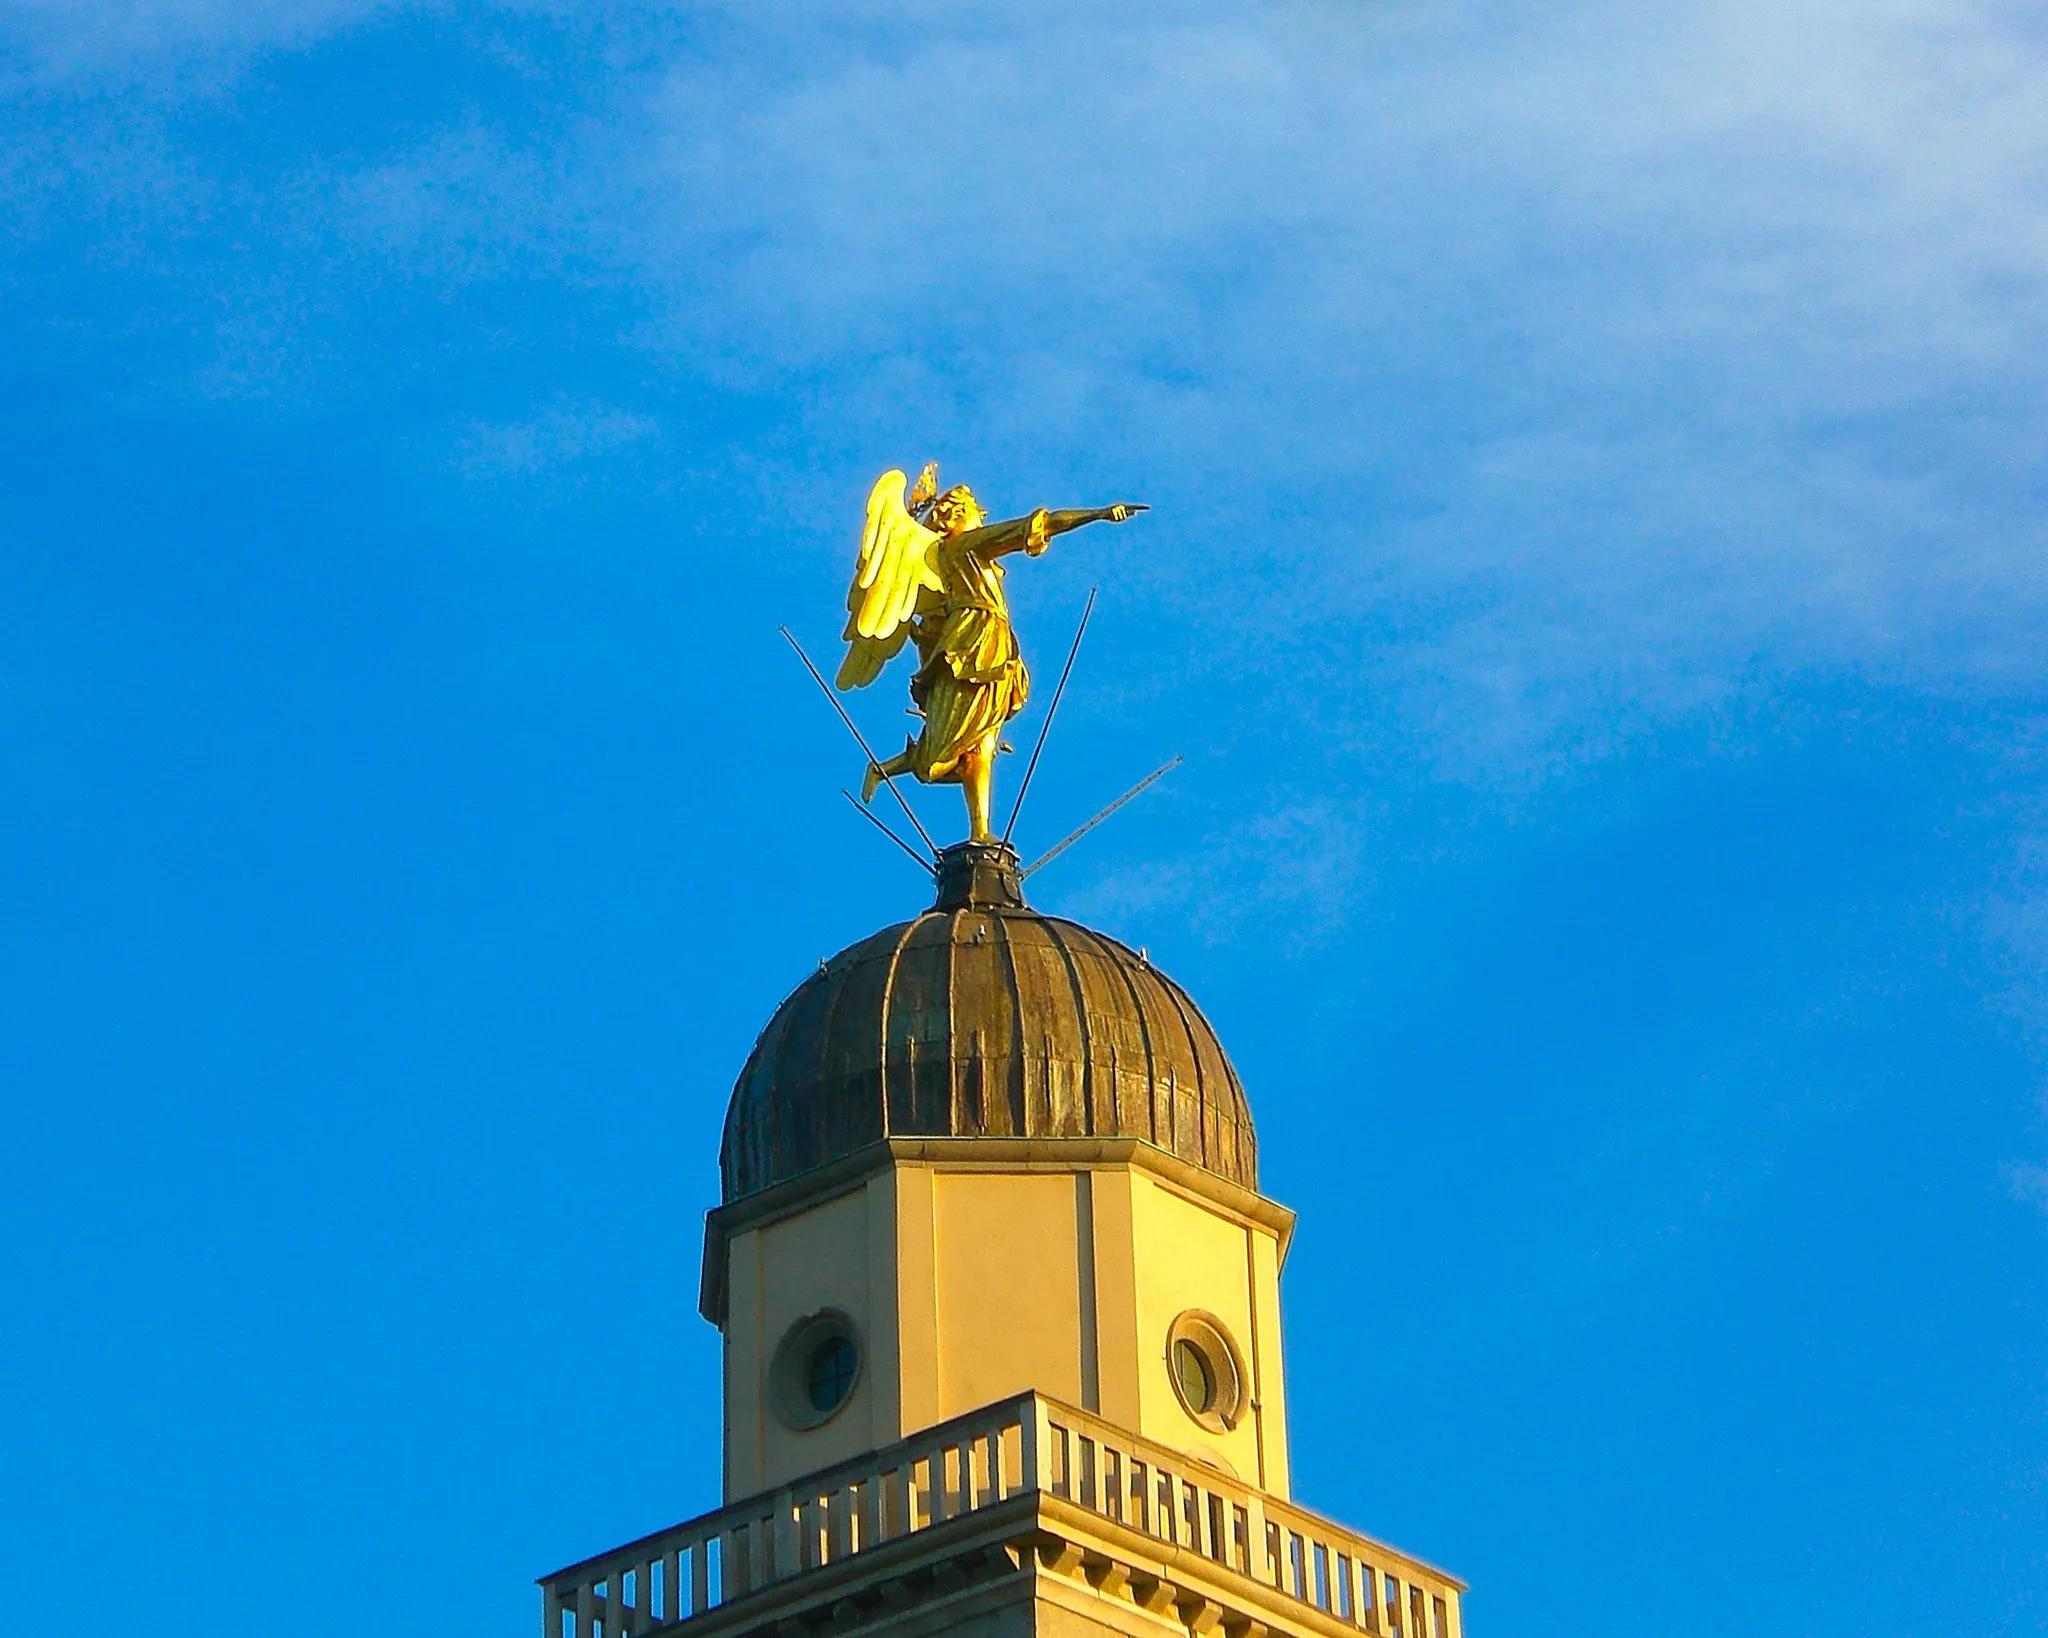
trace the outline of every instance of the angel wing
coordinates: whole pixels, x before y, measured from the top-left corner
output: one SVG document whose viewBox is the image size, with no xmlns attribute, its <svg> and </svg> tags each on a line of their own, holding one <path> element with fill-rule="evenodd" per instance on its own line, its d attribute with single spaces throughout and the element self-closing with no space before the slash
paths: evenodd
<svg viewBox="0 0 2048 1638">
<path fill-rule="evenodd" d="M 932 560 L 932 548 L 941 536 L 918 523 L 905 508 L 906 473 L 892 468 L 876 481 L 868 502 L 865 527 L 855 574 L 848 595 L 849 618 L 843 634 L 850 646 L 835 681 L 842 690 L 868 685 L 903 647 L 921 592 L 944 590 Z"/>
</svg>

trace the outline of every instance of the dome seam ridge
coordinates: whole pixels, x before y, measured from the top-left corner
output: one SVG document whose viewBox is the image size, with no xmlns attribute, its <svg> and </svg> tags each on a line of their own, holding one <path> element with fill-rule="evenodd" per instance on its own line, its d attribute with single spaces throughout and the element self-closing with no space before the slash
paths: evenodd
<svg viewBox="0 0 2048 1638">
<path fill-rule="evenodd" d="M 878 1057 L 879 1061 L 878 1090 L 882 1136 L 886 1139 L 893 1134 L 890 1104 L 890 1051 L 891 1027 L 895 1003 L 895 983 L 902 954 L 917 929 L 931 912 L 925 911 L 905 922 L 890 950 L 882 988 L 879 1022 Z"/>
<path fill-rule="evenodd" d="M 1017 954 L 1005 918 L 990 917 L 992 924 L 1003 928 L 1002 937 L 996 941 L 1000 946 L 1012 1021 L 1011 1028 L 1010 1066 L 1005 1075 L 1004 1100 L 1015 1135 L 1022 1137 L 1029 1135 L 1030 1122 L 1028 1061 L 1025 1050 L 1025 1016 L 1017 965 Z M 1015 1101 L 1011 1101 L 1011 1073 L 1014 1073 Z"/>
<path fill-rule="evenodd" d="M 947 913 L 945 973 L 946 987 L 946 1086 L 947 1100 L 945 1116 L 946 1128 L 957 1133 L 961 1125 L 959 1040 L 956 1025 L 960 919 L 966 907 L 956 907 Z"/>
<path fill-rule="evenodd" d="M 1079 926 L 1046 916 L 1042 921 L 1049 939 L 1060 954 L 1073 996 L 1081 1051 L 1081 1098 L 1085 1136 L 1097 1136 L 1093 1052 L 1085 989 L 1081 982 L 1071 946 L 1059 929 L 1063 926 Z"/>
<path fill-rule="evenodd" d="M 1148 1104 L 1154 1141 L 1158 1141 L 1160 1085 L 1157 1060 L 1144 1004 L 1128 966 L 1122 960 L 1107 963 L 1116 972 L 1131 1000 L 1144 1048 Z M 1167 1089 L 1167 1120 L 1169 1135 L 1174 1132 L 1177 1124 L 1172 1103 L 1172 1087 Z M 1165 1146 L 1170 1152 L 1177 1148 L 1170 1140 Z"/>
</svg>

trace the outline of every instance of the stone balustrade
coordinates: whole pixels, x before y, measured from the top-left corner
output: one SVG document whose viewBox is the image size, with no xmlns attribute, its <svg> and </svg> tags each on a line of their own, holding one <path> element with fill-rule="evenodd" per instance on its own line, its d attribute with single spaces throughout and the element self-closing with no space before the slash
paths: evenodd
<svg viewBox="0 0 2048 1638">
<path fill-rule="evenodd" d="M 1041 1395 L 1027 1393 L 922 1431 L 904 1441 L 599 1555 L 543 1578 L 543 1638 L 629 1638 L 722 1611 L 804 1576 L 960 1520 L 1016 1514 L 1016 1554 L 1034 1553 L 1047 1569 L 1085 1575 L 1099 1593 L 1130 1587 L 1154 1608 L 1175 1610 L 1197 1635 L 1221 1628 L 1232 1638 L 1266 1625 L 1238 1607 L 1293 1610 L 1314 1630 L 1334 1624 L 1381 1638 L 1462 1638 L 1458 1581 L 1414 1559 L 1095 1416 Z M 1142 1537 L 1144 1563 L 1170 1566 L 1166 1574 L 1118 1565 L 1116 1544 Z M 1233 1581 L 1256 1584 L 1245 1601 L 1231 1598 Z"/>
</svg>

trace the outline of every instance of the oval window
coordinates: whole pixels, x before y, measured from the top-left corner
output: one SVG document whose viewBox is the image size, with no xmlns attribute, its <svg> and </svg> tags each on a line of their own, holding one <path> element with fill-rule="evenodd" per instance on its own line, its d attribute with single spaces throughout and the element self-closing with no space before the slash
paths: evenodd
<svg viewBox="0 0 2048 1638">
<path fill-rule="evenodd" d="M 821 1342 L 812 1350 L 806 1369 L 807 1396 L 813 1409 L 821 1413 L 829 1413 L 837 1408 L 849 1394 L 857 1369 L 857 1357 L 851 1341 L 843 1336 L 832 1336 Z"/>
<path fill-rule="evenodd" d="M 854 1325 L 846 1313 L 828 1308 L 797 1320 L 785 1333 L 769 1362 L 769 1400 L 779 1420 L 794 1431 L 805 1431 L 821 1425 L 842 1410 L 858 1388 L 863 1354 Z"/>
<path fill-rule="evenodd" d="M 1225 1432 L 1235 1426 L 1245 1405 L 1244 1373 L 1235 1343 L 1216 1316 L 1190 1309 L 1182 1313 L 1169 1328 L 1165 1363 L 1174 1392 L 1189 1416 L 1212 1433 Z"/>
<path fill-rule="evenodd" d="M 1198 1346 L 1188 1338 L 1180 1338 L 1173 1345 L 1173 1363 L 1176 1381 L 1182 1398 L 1190 1410 L 1198 1414 L 1212 1410 L 1215 1398 L 1214 1378 L 1208 1363 Z"/>
</svg>

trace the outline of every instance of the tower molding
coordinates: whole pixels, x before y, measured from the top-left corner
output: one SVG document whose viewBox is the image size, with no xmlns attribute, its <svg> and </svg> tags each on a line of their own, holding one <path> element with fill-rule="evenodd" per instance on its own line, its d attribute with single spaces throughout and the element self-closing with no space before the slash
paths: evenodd
<svg viewBox="0 0 2048 1638">
<path fill-rule="evenodd" d="M 838 1160 L 706 1212 L 699 1303 L 700 1315 L 715 1326 L 725 1324 L 728 1297 L 726 1255 L 731 1238 L 747 1230 L 768 1226 L 865 1187 L 873 1176 L 897 1164 L 934 1166 L 954 1171 L 1069 1173 L 1097 1168 L 1138 1167 L 1174 1190 L 1273 1233 L 1279 1266 L 1283 1266 L 1297 1220 L 1293 1210 L 1145 1140 L 1125 1137 L 959 1138 L 885 1138 Z"/>
</svg>

